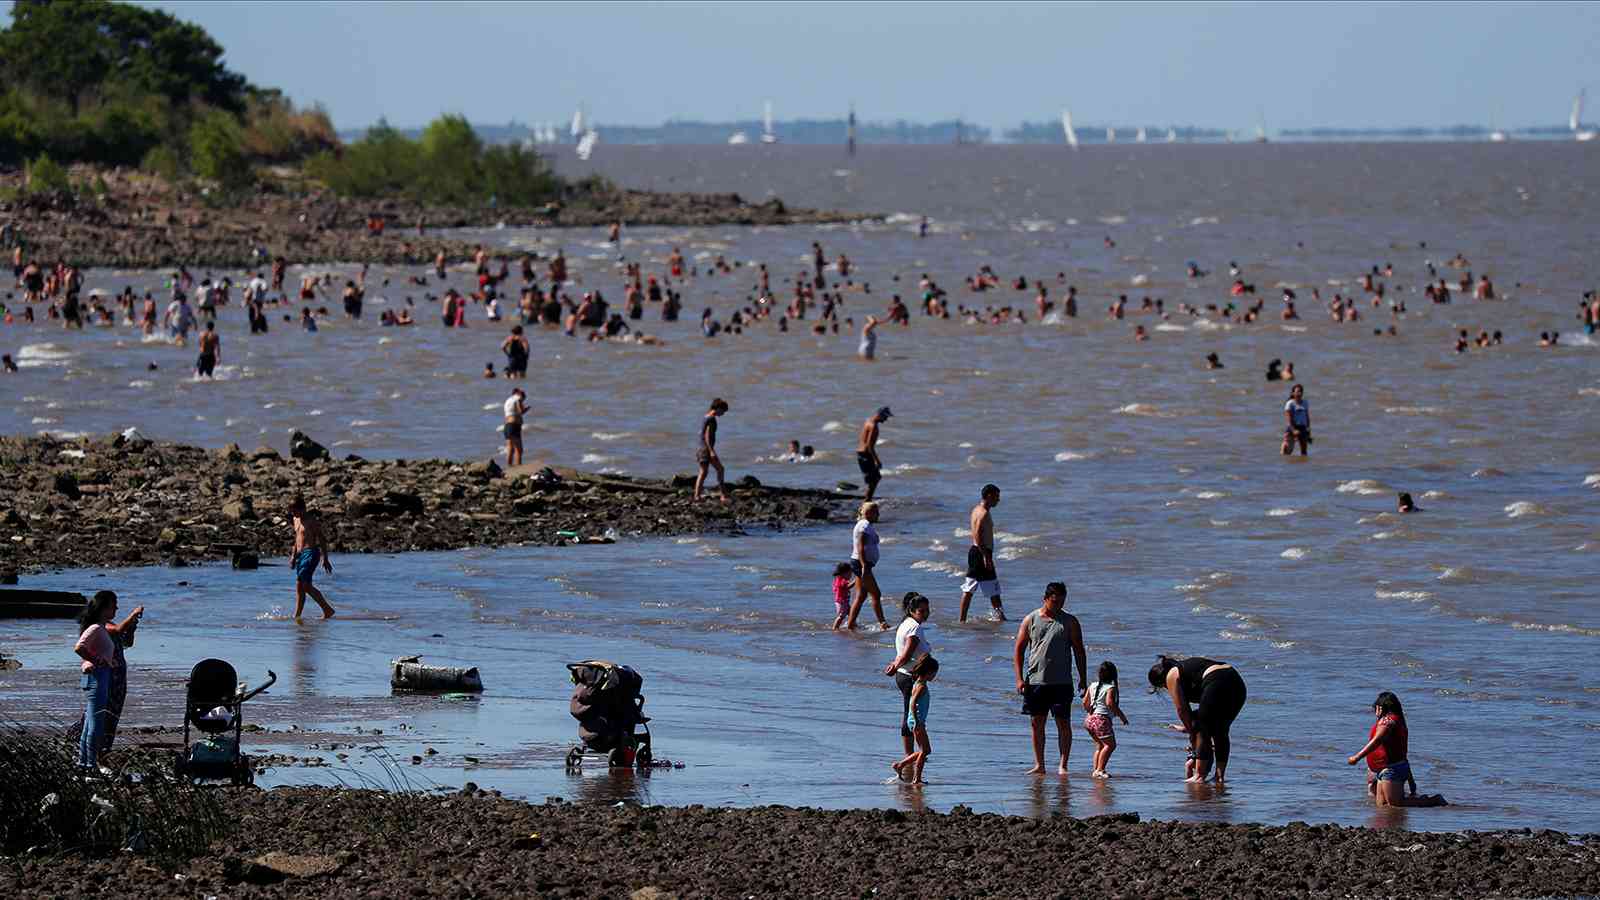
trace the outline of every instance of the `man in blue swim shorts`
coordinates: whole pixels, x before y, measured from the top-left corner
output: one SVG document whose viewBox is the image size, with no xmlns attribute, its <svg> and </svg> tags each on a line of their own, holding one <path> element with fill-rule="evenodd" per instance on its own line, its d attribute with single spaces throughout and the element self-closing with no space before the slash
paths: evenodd
<svg viewBox="0 0 1600 900">
<path fill-rule="evenodd" d="M 295 590 L 296 598 L 294 616 L 296 620 L 301 618 L 305 599 L 308 594 L 322 609 L 324 618 L 331 618 L 335 612 L 312 582 L 319 561 L 327 572 L 332 573 L 331 563 L 322 549 L 322 528 L 320 519 L 314 512 L 308 511 L 303 497 L 297 495 L 291 503 L 290 512 L 294 534 L 294 542 L 291 554 L 291 564 L 296 580 Z"/>
</svg>

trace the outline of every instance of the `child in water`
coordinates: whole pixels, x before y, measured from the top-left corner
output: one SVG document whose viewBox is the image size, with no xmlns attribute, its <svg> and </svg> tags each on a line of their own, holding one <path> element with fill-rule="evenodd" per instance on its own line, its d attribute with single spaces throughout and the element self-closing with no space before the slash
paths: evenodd
<svg viewBox="0 0 1600 900">
<path fill-rule="evenodd" d="M 847 617 L 854 585 L 853 573 L 848 561 L 837 564 L 833 572 L 832 590 L 836 609 L 836 617 L 831 628 L 836 631 L 841 629 Z"/>
<path fill-rule="evenodd" d="M 1415 780 L 1408 761 L 1408 732 L 1401 704 L 1395 693 L 1385 691 L 1378 695 L 1373 705 L 1376 720 L 1369 732 L 1369 742 L 1357 753 L 1346 760 L 1352 767 L 1365 758 L 1369 765 L 1368 790 L 1374 795 L 1379 806 L 1427 807 L 1448 805 L 1442 795 L 1418 795 Z M 1409 795 L 1402 792 L 1402 785 L 1409 787 Z"/>
<path fill-rule="evenodd" d="M 1099 667 L 1096 681 L 1089 686 L 1084 696 L 1083 705 L 1088 714 L 1084 722 L 1084 727 L 1096 745 L 1093 761 L 1093 777 L 1110 778 L 1106 768 L 1110 757 L 1117 746 L 1111 716 L 1116 715 L 1125 726 L 1130 723 L 1120 707 L 1116 667 L 1111 661 L 1103 661 Z"/>
<path fill-rule="evenodd" d="M 919 785 L 924 784 L 923 774 L 926 761 L 931 754 L 931 746 L 926 727 L 930 701 L 929 683 L 936 678 L 939 667 L 937 660 L 925 652 L 913 665 L 910 671 L 916 679 L 909 698 L 906 726 L 911 730 L 917 748 L 891 766 L 900 779 Z"/>
</svg>

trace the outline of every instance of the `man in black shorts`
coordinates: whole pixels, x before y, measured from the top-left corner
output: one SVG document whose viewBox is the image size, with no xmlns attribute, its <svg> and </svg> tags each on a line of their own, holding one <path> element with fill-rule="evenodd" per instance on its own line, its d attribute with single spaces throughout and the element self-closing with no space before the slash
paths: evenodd
<svg viewBox="0 0 1600 900">
<path fill-rule="evenodd" d="M 1028 774 L 1044 774 L 1045 724 L 1047 716 L 1053 715 L 1057 724 L 1060 757 L 1057 774 L 1066 775 L 1072 739 L 1071 708 L 1077 698 L 1074 694 L 1071 667 L 1075 660 L 1080 683 L 1087 686 L 1086 657 L 1080 625 L 1077 618 L 1063 611 L 1067 590 L 1062 582 L 1051 582 L 1046 586 L 1041 607 L 1025 616 L 1020 624 L 1014 648 L 1014 667 L 1017 691 L 1022 697 L 1022 712 L 1030 717 L 1034 763 Z"/>
<path fill-rule="evenodd" d="M 969 547 L 959 615 L 959 622 L 966 622 L 969 606 L 974 592 L 981 589 L 991 601 L 993 620 L 1003 622 L 1005 618 L 994 560 L 994 526 L 990 510 L 1000 502 L 1000 489 L 992 483 L 984 486 L 980 492 L 980 502 L 970 511 L 969 524 L 972 543 Z"/>
<path fill-rule="evenodd" d="M 876 450 L 876 446 L 880 432 L 880 425 L 893 415 L 888 406 L 880 408 L 874 415 L 864 422 L 859 435 L 857 458 L 866 486 L 865 500 L 869 501 L 874 498 L 876 488 L 882 477 L 881 473 L 882 465 Z"/>
</svg>

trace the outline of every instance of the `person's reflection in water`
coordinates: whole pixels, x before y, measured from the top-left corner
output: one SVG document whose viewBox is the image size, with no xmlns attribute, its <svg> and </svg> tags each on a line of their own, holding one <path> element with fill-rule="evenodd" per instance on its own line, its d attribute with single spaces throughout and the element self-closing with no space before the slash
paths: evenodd
<svg viewBox="0 0 1600 900">
<path fill-rule="evenodd" d="M 1188 807 L 1188 812 L 1203 820 L 1210 821 L 1230 822 L 1234 819 L 1232 805 L 1228 801 L 1228 788 L 1226 783 L 1218 784 L 1211 782 L 1186 782 L 1185 783 L 1190 802 L 1199 805 Z"/>
<path fill-rule="evenodd" d="M 920 786 L 897 781 L 898 804 L 905 812 L 920 814 L 928 811 L 924 792 Z"/>
<path fill-rule="evenodd" d="M 1374 829 L 1407 829 L 1407 818 L 1408 808 L 1395 806 L 1373 806 L 1367 827 Z"/>
<path fill-rule="evenodd" d="M 1115 805 L 1115 799 L 1114 780 L 1110 779 L 1097 778 L 1092 781 L 1088 802 L 1090 809 L 1089 815 L 1098 815 L 1116 812 Z"/>
<path fill-rule="evenodd" d="M 289 688 L 291 694 L 295 696 L 310 696 L 316 694 L 317 650 L 316 637 L 319 629 L 296 623 L 296 634 L 293 642 L 291 670 L 293 680 Z"/>
<path fill-rule="evenodd" d="M 1048 818 L 1054 815 L 1070 815 L 1070 782 L 1065 779 L 1032 779 L 1028 782 L 1025 800 L 1027 807 L 1026 815 L 1033 818 Z"/>
</svg>

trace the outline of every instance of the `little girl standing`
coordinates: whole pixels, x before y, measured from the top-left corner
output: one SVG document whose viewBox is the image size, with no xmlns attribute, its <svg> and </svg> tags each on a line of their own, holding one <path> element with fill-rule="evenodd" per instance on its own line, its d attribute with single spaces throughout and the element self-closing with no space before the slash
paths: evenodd
<svg viewBox="0 0 1600 900">
<path fill-rule="evenodd" d="M 930 702 L 929 683 L 936 678 L 940 665 L 931 654 L 924 653 L 911 667 L 911 674 L 916 678 L 909 700 L 906 727 L 910 729 L 916 744 L 916 749 L 892 765 L 897 776 L 914 784 L 924 784 L 923 773 L 926 760 L 931 754 L 931 745 L 926 728 Z"/>
<path fill-rule="evenodd" d="M 1117 685 L 1117 669 L 1111 661 L 1102 661 L 1097 673 L 1097 681 L 1089 686 L 1084 696 L 1084 707 L 1090 714 L 1086 716 L 1084 727 L 1096 745 L 1093 761 L 1094 768 L 1092 773 L 1093 777 L 1108 778 L 1107 764 L 1116 747 L 1115 735 L 1111 715 L 1116 715 L 1126 726 L 1129 722 L 1119 705 L 1119 693 Z"/>
<path fill-rule="evenodd" d="M 831 628 L 836 631 L 841 629 L 847 617 L 853 588 L 853 573 L 849 562 L 840 562 L 834 569 L 832 587 L 834 601 L 836 605 L 836 617 Z"/>
</svg>

